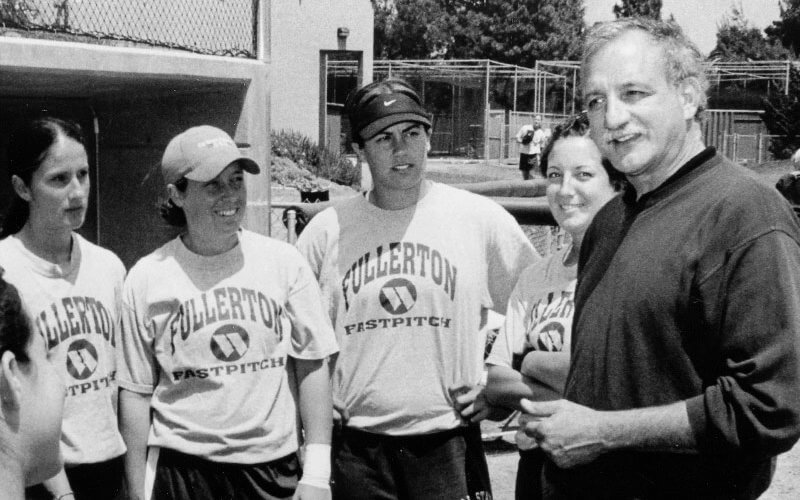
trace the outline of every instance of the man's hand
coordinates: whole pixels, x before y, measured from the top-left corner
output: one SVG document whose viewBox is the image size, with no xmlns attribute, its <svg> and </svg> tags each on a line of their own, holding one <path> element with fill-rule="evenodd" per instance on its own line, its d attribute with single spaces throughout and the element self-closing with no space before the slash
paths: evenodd
<svg viewBox="0 0 800 500">
<path fill-rule="evenodd" d="M 293 496 L 293 500 L 331 500 L 331 492 L 330 488 L 322 488 L 300 483 L 298 486 Z"/>
<path fill-rule="evenodd" d="M 521 403 L 524 413 L 520 423 L 526 434 L 535 439 L 542 450 L 562 469 L 592 462 L 608 450 L 607 444 L 602 435 L 602 413 L 566 400 L 535 402 L 523 399 Z"/>
</svg>

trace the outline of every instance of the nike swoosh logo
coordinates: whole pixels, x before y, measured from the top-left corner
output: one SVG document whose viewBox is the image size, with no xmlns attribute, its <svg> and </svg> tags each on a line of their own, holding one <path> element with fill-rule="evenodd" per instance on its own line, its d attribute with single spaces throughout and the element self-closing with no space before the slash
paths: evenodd
<svg viewBox="0 0 800 500">
<path fill-rule="evenodd" d="M 396 102 L 396 99 L 393 100 L 387 101 L 382 102 L 385 107 L 387 107 L 391 105 Z"/>
</svg>

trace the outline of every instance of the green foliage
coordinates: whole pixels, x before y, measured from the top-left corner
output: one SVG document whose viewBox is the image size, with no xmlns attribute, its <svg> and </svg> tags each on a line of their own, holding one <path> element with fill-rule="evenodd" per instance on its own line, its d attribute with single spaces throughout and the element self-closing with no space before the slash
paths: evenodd
<svg viewBox="0 0 800 500">
<path fill-rule="evenodd" d="M 791 52 L 796 57 L 800 57 L 800 0 L 780 0 L 781 19 L 773 22 L 772 26 L 766 28 L 765 31 L 769 40 L 773 42 L 778 42 Z"/>
<path fill-rule="evenodd" d="M 582 0 L 372 0 L 375 11 L 375 56 L 379 58 L 405 59 L 426 58 L 493 59 L 501 62 L 534 68 L 536 60 L 568 59 L 577 56 L 584 27 L 584 12 Z"/>
<path fill-rule="evenodd" d="M 360 181 L 360 170 L 348 160 L 346 156 L 319 146 L 308 137 L 299 132 L 287 130 L 272 131 L 270 135 L 271 141 L 272 164 L 274 169 L 276 163 L 275 159 L 282 158 L 291 160 L 297 168 L 308 172 L 308 176 L 303 177 L 310 179 L 316 176 L 347 186 L 357 186 Z M 299 178 L 303 176 L 289 168 L 285 162 L 279 162 L 279 175 L 287 175 L 289 179 Z M 275 179 L 275 172 L 272 179 Z"/>
<path fill-rule="evenodd" d="M 763 103 L 765 112 L 762 118 L 770 134 L 785 136 L 773 139 L 769 149 L 777 159 L 787 158 L 800 147 L 800 68 L 793 66 L 790 71 L 790 82 L 788 95 L 781 93 L 775 93 L 764 98 Z"/>
<path fill-rule="evenodd" d="M 389 59 L 424 59 L 445 54 L 450 43 L 451 19 L 444 11 L 440 0 L 372 0 L 375 10 L 374 35 L 374 54 L 376 58 Z"/>
<path fill-rule="evenodd" d="M 648 17 L 654 19 L 661 19 L 661 14 L 662 0 L 622 0 L 621 5 L 616 3 L 613 7 L 613 13 L 617 19 L 628 17 Z"/>
<path fill-rule="evenodd" d="M 453 2 L 463 4 L 463 8 L 455 11 L 457 29 L 453 33 L 452 57 L 457 58 L 486 58 L 527 67 L 534 67 L 537 60 L 571 59 L 578 55 L 584 29 L 584 13 L 583 2 L 579 0 L 488 0 Z"/>
<path fill-rule="evenodd" d="M 787 50 L 779 44 L 767 40 L 758 28 L 752 27 L 743 15 L 741 7 L 733 6 L 731 12 L 718 27 L 717 42 L 709 57 L 723 62 L 756 61 L 786 59 L 789 54 Z"/>
</svg>

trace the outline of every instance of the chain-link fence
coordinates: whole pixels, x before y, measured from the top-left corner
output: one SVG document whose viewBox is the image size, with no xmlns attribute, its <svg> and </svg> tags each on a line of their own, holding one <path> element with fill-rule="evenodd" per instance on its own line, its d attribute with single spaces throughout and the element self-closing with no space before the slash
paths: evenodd
<svg viewBox="0 0 800 500">
<path fill-rule="evenodd" d="M 774 139 L 784 137 L 779 135 L 757 134 L 723 134 L 722 139 L 722 143 L 719 147 L 721 153 L 730 159 L 735 162 L 753 164 L 758 164 L 776 159 L 771 152 L 771 144 Z"/>
<path fill-rule="evenodd" d="M 36 32 L 45 32 L 84 36 L 90 39 L 114 40 L 131 42 L 154 46 L 180 49 L 206 54 L 255 58 L 257 52 L 258 0 L 30 0 L 0 0 L 0 27 Z"/>
</svg>

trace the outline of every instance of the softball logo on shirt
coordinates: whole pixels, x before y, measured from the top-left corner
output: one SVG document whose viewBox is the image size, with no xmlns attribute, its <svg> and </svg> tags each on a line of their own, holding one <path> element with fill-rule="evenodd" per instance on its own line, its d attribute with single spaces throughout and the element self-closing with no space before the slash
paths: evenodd
<svg viewBox="0 0 800 500">
<path fill-rule="evenodd" d="M 358 310 L 359 321 L 343 325 L 346 335 L 369 331 L 394 331 L 398 329 L 417 328 L 441 330 L 451 328 L 452 318 L 441 316 L 449 311 L 455 298 L 458 270 L 443 253 L 424 244 L 409 242 L 394 242 L 378 247 L 358 258 L 345 273 L 341 282 L 345 310 L 349 310 L 356 297 L 361 293 L 369 294 L 363 300 L 370 304 L 380 304 L 380 308 L 370 307 Z M 411 315 L 421 293 L 426 299 L 424 315 Z"/>
<path fill-rule="evenodd" d="M 245 330 L 237 325 L 229 324 L 221 327 L 214 332 L 211 339 L 211 350 L 215 357 L 224 362 L 231 362 L 239 360 L 247 351 L 249 347 L 249 335 Z"/>
<path fill-rule="evenodd" d="M 98 354 L 96 348 L 88 341 L 84 339 L 79 339 L 71 343 L 68 349 L 66 359 L 67 371 L 74 379 L 81 380 L 85 380 L 95 373 L 98 365 Z"/>
<path fill-rule="evenodd" d="M 564 337 L 565 327 L 558 319 L 544 324 L 539 331 L 536 346 L 538 350 L 547 351 L 562 351 L 564 344 Z"/>
<path fill-rule="evenodd" d="M 394 315 L 403 314 L 409 312 L 416 302 L 417 294 L 415 286 L 409 280 L 402 278 L 396 278 L 387 282 L 381 289 L 379 298 L 381 306 L 388 312 Z"/>
<path fill-rule="evenodd" d="M 533 304 L 528 314 L 528 324 L 526 335 L 528 345 L 535 350 L 552 352 L 563 351 L 570 331 L 574 304 L 574 292 L 560 291 L 562 292 L 551 292 Z"/>
<path fill-rule="evenodd" d="M 378 246 L 374 251 L 366 253 L 357 259 L 345 273 L 341 283 L 345 309 L 349 310 L 354 298 L 366 286 L 376 280 L 389 276 L 404 275 L 406 283 L 415 278 L 429 280 L 444 292 L 452 302 L 456 292 L 458 269 L 439 251 L 426 245 L 410 242 L 393 242 L 386 245 Z M 400 312 L 393 312 L 387 309 L 391 314 L 400 314 Z M 390 305 L 395 298 L 388 300 Z M 381 299 L 383 305 L 383 293 Z"/>
</svg>

